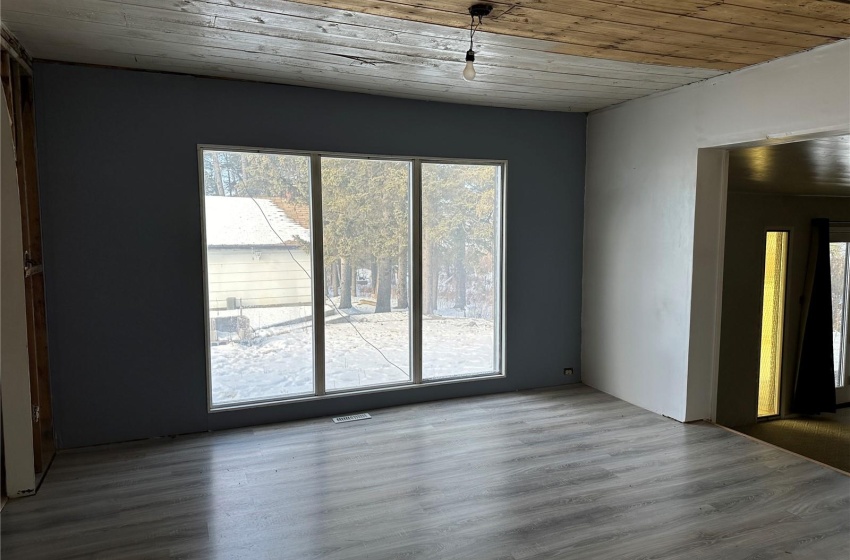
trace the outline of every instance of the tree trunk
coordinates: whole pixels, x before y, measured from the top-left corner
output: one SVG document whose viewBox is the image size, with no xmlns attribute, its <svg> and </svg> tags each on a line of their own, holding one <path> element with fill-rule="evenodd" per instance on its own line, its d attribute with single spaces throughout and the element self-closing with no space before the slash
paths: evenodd
<svg viewBox="0 0 850 560">
<path fill-rule="evenodd" d="M 370 287 L 372 292 L 373 297 L 376 297 L 377 291 L 378 268 L 378 264 L 377 259 L 373 258 L 371 261 Z"/>
<path fill-rule="evenodd" d="M 241 153 L 239 158 L 240 164 L 241 179 L 243 186 L 243 192 L 249 192 L 248 189 L 249 188 L 248 181 L 249 181 L 245 163 L 246 157 L 247 157 L 245 153 Z"/>
<path fill-rule="evenodd" d="M 455 290 L 456 294 L 455 305 L 455 309 L 465 309 L 467 304 L 466 297 L 466 271 L 465 267 L 466 259 L 466 235 L 462 231 L 458 237 L 458 246 L 456 254 L 455 267 Z"/>
<path fill-rule="evenodd" d="M 391 304 L 392 284 L 391 280 L 392 272 L 392 258 L 380 258 L 377 263 L 377 292 L 375 313 L 383 313 L 391 311 Z"/>
<path fill-rule="evenodd" d="M 397 308 L 402 309 L 408 308 L 409 304 L 407 276 L 408 272 L 408 246 L 404 245 L 401 250 L 398 261 L 397 294 Z"/>
<path fill-rule="evenodd" d="M 216 186 L 217 192 L 219 196 L 225 196 L 221 171 L 220 162 L 218 158 L 219 152 L 211 152 L 211 157 L 213 169 L 213 174 Z"/>
<path fill-rule="evenodd" d="M 334 298 L 339 295 L 340 282 L 339 267 L 339 261 L 335 259 L 331 265 L 331 272 L 330 270 L 331 280 L 330 284 L 331 286 L 331 294 Z"/>
<path fill-rule="evenodd" d="M 437 290 L 438 266 L 435 249 L 432 243 L 426 239 L 423 232 L 422 269 L 422 311 L 423 315 L 432 315 L 437 307 Z"/>
<path fill-rule="evenodd" d="M 340 260 L 340 266 L 342 273 L 342 284 L 340 294 L 340 300 L 339 307 L 342 309 L 352 308 L 352 268 L 348 257 L 342 257 Z"/>
<path fill-rule="evenodd" d="M 238 191 L 237 187 L 236 182 L 233 178 L 232 173 L 232 163 L 228 161 L 228 165 L 225 169 L 227 176 L 227 183 L 229 191 L 231 196 L 238 196 Z"/>
</svg>

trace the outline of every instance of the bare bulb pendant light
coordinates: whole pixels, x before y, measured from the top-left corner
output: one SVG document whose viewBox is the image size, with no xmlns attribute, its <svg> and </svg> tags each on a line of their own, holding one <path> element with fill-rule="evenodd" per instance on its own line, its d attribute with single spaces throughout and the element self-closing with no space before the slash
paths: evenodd
<svg viewBox="0 0 850 560">
<path fill-rule="evenodd" d="M 474 51 L 470 49 L 467 51 L 466 58 L 466 64 L 463 71 L 462 75 L 464 80 L 469 81 L 473 81 L 476 75 L 476 72 L 474 68 Z"/>
<path fill-rule="evenodd" d="M 476 4 L 469 7 L 469 12 L 471 17 L 470 30 L 470 47 L 466 54 L 466 64 L 462 74 L 464 81 L 473 81 L 476 75 L 476 72 L 474 67 L 475 55 L 473 48 L 473 39 L 474 35 L 481 23 L 482 18 L 490 14 L 492 10 L 492 6 L 487 4 Z M 477 25 L 475 21 L 478 17 Z"/>
</svg>

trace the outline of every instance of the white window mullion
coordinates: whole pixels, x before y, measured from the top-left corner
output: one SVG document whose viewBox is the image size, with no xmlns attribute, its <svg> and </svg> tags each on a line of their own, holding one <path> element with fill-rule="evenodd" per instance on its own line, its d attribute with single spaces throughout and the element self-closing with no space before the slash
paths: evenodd
<svg viewBox="0 0 850 560">
<path fill-rule="evenodd" d="M 845 246 L 844 304 L 843 331 L 843 339 L 842 344 L 843 346 L 840 358 L 842 362 L 839 370 L 842 376 L 842 386 L 847 387 L 850 383 L 850 371 L 848 371 L 848 362 L 850 362 L 850 304 L 850 274 L 850 242 L 847 242 Z"/>
<path fill-rule="evenodd" d="M 311 153 L 311 198 L 310 203 L 312 267 L 313 315 L 313 343 L 314 353 L 313 368 L 315 396 L 321 396 L 325 394 L 325 328 L 324 316 L 326 293 L 324 282 L 323 242 L 321 157 L 318 153 Z"/>
<path fill-rule="evenodd" d="M 422 185 L 421 160 L 415 159 L 413 163 L 412 186 L 410 200 L 411 239 L 410 244 L 411 250 L 410 285 L 411 351 L 412 380 L 414 384 L 422 384 L 422 250 Z"/>
<path fill-rule="evenodd" d="M 505 311 L 504 288 L 505 277 L 504 272 L 504 211 L 506 179 L 506 171 L 505 166 L 501 164 L 499 174 L 499 185 L 495 204 L 497 217 L 494 226 L 495 264 L 494 273 L 495 295 L 495 305 L 494 320 L 496 324 L 496 343 L 494 347 L 494 362 L 497 371 L 504 372 L 504 315 Z"/>
</svg>

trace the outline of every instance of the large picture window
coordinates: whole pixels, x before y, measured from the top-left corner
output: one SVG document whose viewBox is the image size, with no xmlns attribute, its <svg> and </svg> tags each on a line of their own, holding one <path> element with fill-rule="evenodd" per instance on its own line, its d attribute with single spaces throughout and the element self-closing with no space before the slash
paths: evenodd
<svg viewBox="0 0 850 560">
<path fill-rule="evenodd" d="M 505 185 L 505 162 L 432 160 L 200 147 L 204 216 L 210 407 L 217 409 L 315 397 L 336 393 L 373 390 L 503 375 L 503 204 Z"/>
</svg>

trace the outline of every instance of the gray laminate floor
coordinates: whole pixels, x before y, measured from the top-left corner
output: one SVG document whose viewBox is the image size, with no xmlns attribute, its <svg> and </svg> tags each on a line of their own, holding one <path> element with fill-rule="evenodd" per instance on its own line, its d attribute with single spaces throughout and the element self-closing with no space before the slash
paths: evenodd
<svg viewBox="0 0 850 560">
<path fill-rule="evenodd" d="M 850 559 L 850 478 L 777 449 L 707 424 L 682 425 L 580 385 L 568 389 L 498 395 L 372 411 L 375 419 L 336 426 L 327 419 L 89 449 L 59 455 L 37 496 L 11 502 L 2 513 L 2 559 L 90 558 L 317 559 L 639 559 Z"/>
</svg>

